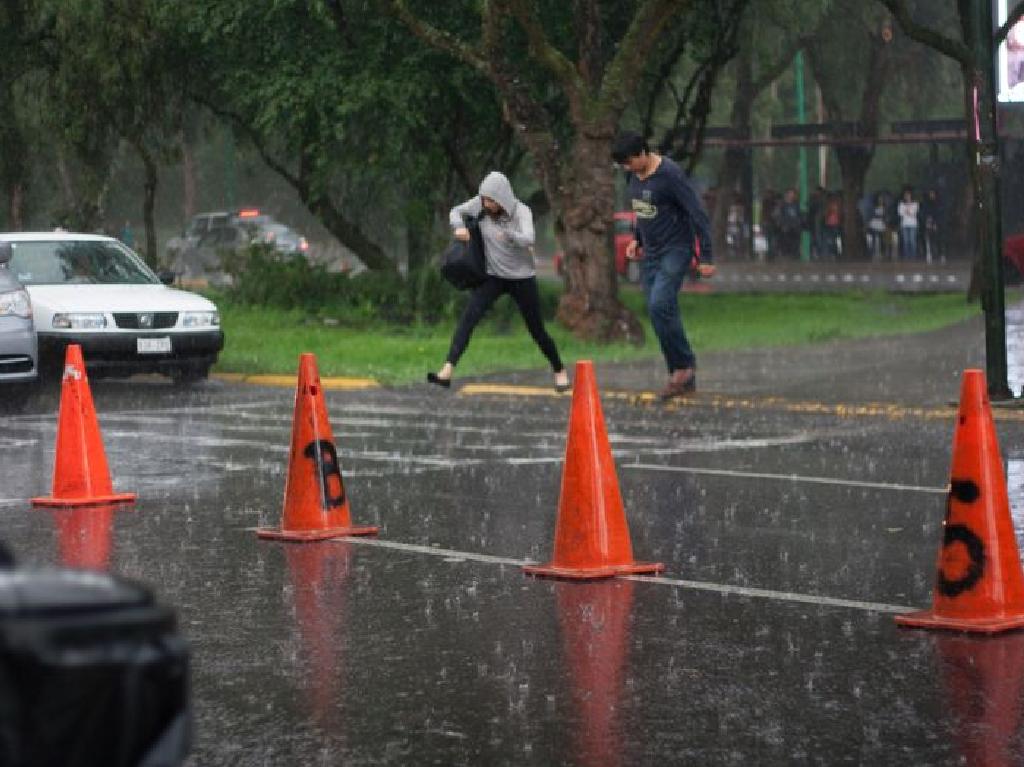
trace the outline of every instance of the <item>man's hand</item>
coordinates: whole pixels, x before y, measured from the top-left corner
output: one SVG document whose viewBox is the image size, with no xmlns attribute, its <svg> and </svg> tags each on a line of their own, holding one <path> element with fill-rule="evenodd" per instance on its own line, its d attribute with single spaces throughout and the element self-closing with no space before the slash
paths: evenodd
<svg viewBox="0 0 1024 767">
<path fill-rule="evenodd" d="M 625 253 L 626 258 L 630 260 L 634 260 L 637 258 L 636 253 L 638 247 L 638 243 L 634 238 L 627 246 Z"/>
<path fill-rule="evenodd" d="M 470 233 L 467 227 L 461 227 L 454 230 L 454 235 L 455 239 L 462 241 L 470 241 Z"/>
<path fill-rule="evenodd" d="M 717 270 L 715 265 L 710 263 L 701 263 L 697 269 L 698 273 L 701 278 L 710 278 L 715 275 Z"/>
</svg>

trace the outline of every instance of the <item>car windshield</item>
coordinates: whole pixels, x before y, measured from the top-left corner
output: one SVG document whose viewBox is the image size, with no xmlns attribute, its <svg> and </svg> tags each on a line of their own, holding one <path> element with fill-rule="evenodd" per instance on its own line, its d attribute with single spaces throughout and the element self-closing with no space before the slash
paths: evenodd
<svg viewBox="0 0 1024 767">
<path fill-rule="evenodd" d="M 9 267 L 18 280 L 26 285 L 55 284 L 159 284 L 159 279 L 137 256 L 119 243 L 111 241 L 65 241 L 12 242 L 13 257 Z"/>
</svg>

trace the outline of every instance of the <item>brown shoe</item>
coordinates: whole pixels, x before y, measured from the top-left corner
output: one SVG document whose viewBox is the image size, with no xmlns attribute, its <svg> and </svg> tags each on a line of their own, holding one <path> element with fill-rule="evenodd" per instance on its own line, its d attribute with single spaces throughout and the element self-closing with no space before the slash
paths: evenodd
<svg viewBox="0 0 1024 767">
<path fill-rule="evenodd" d="M 664 401 L 696 391 L 696 377 L 694 368 L 678 369 L 673 372 L 666 387 L 659 394 L 659 398 Z"/>
</svg>

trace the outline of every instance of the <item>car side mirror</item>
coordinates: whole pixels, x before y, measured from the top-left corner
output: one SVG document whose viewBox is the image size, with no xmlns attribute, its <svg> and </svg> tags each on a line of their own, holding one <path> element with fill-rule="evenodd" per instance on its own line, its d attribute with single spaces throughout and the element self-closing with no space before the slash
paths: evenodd
<svg viewBox="0 0 1024 767">
<path fill-rule="evenodd" d="M 0 245 L 0 264 L 7 264 L 13 259 L 13 249 L 11 243 L 7 242 L 2 242 Z"/>
<path fill-rule="evenodd" d="M 176 280 L 176 276 L 175 272 L 167 270 L 161 270 L 157 275 L 160 282 L 167 286 L 172 286 Z"/>
</svg>

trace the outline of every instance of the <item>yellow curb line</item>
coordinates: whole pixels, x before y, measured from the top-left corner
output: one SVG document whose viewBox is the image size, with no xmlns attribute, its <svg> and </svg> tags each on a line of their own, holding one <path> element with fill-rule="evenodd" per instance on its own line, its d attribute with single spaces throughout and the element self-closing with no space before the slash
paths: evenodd
<svg viewBox="0 0 1024 767">
<path fill-rule="evenodd" d="M 556 392 L 552 388 L 494 384 L 466 384 L 458 389 L 457 394 L 470 396 L 477 395 L 500 395 L 523 396 L 538 396 L 561 397 L 571 394 L 571 392 Z"/>
<path fill-rule="evenodd" d="M 297 377 L 293 375 L 252 375 L 233 373 L 215 373 L 212 377 L 223 381 L 276 387 L 293 388 L 297 385 Z M 356 390 L 380 388 L 380 384 L 375 379 L 350 377 L 322 377 L 320 381 L 322 386 L 325 390 Z"/>
<path fill-rule="evenodd" d="M 698 406 L 724 408 L 757 409 L 778 409 L 796 413 L 833 415 L 841 417 L 882 417 L 891 419 L 918 418 L 930 420 L 955 418 L 957 411 L 956 407 L 912 407 L 889 403 L 833 404 L 810 401 L 793 401 L 778 397 L 748 398 L 709 394 L 677 398 L 664 406 L 668 410 Z M 484 395 L 534 396 L 560 397 L 565 395 L 543 387 L 490 384 L 467 384 L 458 390 L 459 395 L 473 396 Z M 658 396 L 652 392 L 638 392 L 607 390 L 601 392 L 602 398 L 624 400 L 636 405 L 658 403 Z M 1024 412 L 993 408 L 993 419 L 1009 421 L 1024 421 Z"/>
</svg>

